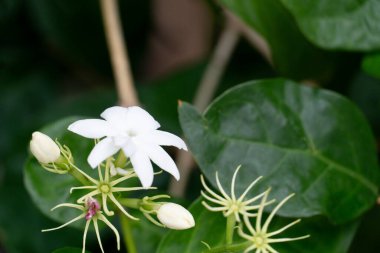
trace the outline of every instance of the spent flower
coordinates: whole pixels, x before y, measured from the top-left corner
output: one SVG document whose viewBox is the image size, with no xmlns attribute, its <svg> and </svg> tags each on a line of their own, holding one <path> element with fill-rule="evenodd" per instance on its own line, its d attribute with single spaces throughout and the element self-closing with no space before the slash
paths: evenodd
<svg viewBox="0 0 380 253">
<path fill-rule="evenodd" d="M 86 239 L 90 223 L 93 222 L 94 227 L 101 251 L 104 253 L 103 247 L 101 241 L 99 230 L 98 221 L 104 222 L 114 233 L 116 237 L 117 241 L 117 249 L 120 250 L 120 236 L 117 230 L 103 214 L 99 203 L 96 199 L 90 197 L 86 199 L 83 205 L 67 203 L 60 204 L 51 209 L 51 211 L 61 207 L 68 207 L 78 209 L 83 213 L 62 225 L 58 227 L 49 229 L 42 230 L 42 232 L 46 232 L 60 229 L 70 224 L 82 219 L 86 220 L 84 232 L 83 237 L 83 244 L 82 253 L 86 252 L 85 251 L 86 243 Z"/>
<path fill-rule="evenodd" d="M 264 210 L 265 205 L 269 194 L 270 190 L 269 188 L 264 194 L 259 207 L 256 219 L 255 227 L 252 226 L 248 216 L 244 216 L 243 218 L 245 226 L 249 229 L 250 234 L 246 234 L 240 225 L 238 232 L 241 237 L 251 242 L 251 245 L 245 249 L 244 253 L 255 251 L 255 253 L 278 253 L 278 251 L 273 248 L 271 244 L 305 239 L 311 236 L 307 235 L 293 238 L 272 238 L 275 236 L 283 232 L 301 221 L 302 220 L 298 219 L 283 227 L 275 231 L 269 232 L 269 228 L 270 224 L 276 213 L 294 194 L 289 195 L 278 204 L 272 211 L 262 225 L 262 221 Z"/>
<path fill-rule="evenodd" d="M 236 197 L 235 188 L 236 178 L 241 166 L 238 166 L 233 175 L 231 186 L 230 196 L 228 195 L 222 186 L 219 179 L 217 171 L 215 176 L 217 185 L 221 195 L 219 195 L 209 188 L 206 183 L 202 175 L 201 176 L 201 181 L 204 188 L 206 192 L 201 191 L 202 196 L 207 200 L 215 205 L 220 205 L 218 206 L 211 206 L 205 201 L 201 202 L 208 210 L 217 212 L 221 211 L 225 217 L 232 215 L 234 215 L 236 221 L 240 221 L 239 214 L 243 216 L 254 217 L 258 214 L 255 212 L 251 212 L 259 209 L 260 205 L 253 205 L 251 204 L 264 196 L 265 192 L 258 195 L 254 197 L 249 199 L 245 199 L 247 194 L 253 187 L 262 177 L 260 177 L 253 181 L 239 197 Z M 264 203 L 266 205 L 273 203 L 274 200 Z"/>
<path fill-rule="evenodd" d="M 98 171 L 99 181 L 93 178 L 87 174 L 81 171 L 82 175 L 84 175 L 89 182 L 89 185 L 74 187 L 70 188 L 70 194 L 75 190 L 91 190 L 90 192 L 84 195 L 77 200 L 78 203 L 84 203 L 88 198 L 93 197 L 99 195 L 101 196 L 104 212 L 106 215 L 110 216 L 114 215 L 114 212 L 108 209 L 107 201 L 108 199 L 115 204 L 122 213 L 131 219 L 138 220 L 138 219 L 127 212 L 123 206 L 114 195 L 116 193 L 126 192 L 138 190 L 155 189 L 154 187 L 144 188 L 146 187 L 123 187 L 117 186 L 126 180 L 131 178 L 136 177 L 136 174 L 131 170 L 123 176 L 119 177 L 110 177 L 110 170 L 112 162 L 112 158 L 108 158 L 106 163 L 103 177 L 100 166 L 98 166 Z"/>
<path fill-rule="evenodd" d="M 135 171 L 144 187 L 148 187 L 152 185 L 154 173 L 151 161 L 164 170 L 171 173 L 178 181 L 180 176 L 177 166 L 172 159 L 161 146 L 174 146 L 181 149 L 187 150 L 187 146 L 181 138 L 168 132 L 158 130 L 160 124 L 147 112 L 138 106 L 126 107 L 115 106 L 107 109 L 100 115 L 103 119 L 88 119 L 76 121 L 68 127 L 69 130 L 87 138 L 101 139 L 93 149 L 88 157 L 88 161 L 91 167 L 95 168 L 103 161 L 117 153 L 120 149 L 129 158 Z"/>
</svg>

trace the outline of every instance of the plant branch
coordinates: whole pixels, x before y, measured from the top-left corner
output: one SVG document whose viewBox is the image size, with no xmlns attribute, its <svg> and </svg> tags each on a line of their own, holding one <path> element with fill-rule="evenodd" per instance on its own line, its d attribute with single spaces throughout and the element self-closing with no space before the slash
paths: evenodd
<svg viewBox="0 0 380 253">
<path fill-rule="evenodd" d="M 233 238 L 236 221 L 235 216 L 232 212 L 227 218 L 226 227 L 226 243 L 227 245 L 231 245 L 233 242 Z"/>
<path fill-rule="evenodd" d="M 244 37 L 271 65 L 273 65 L 272 56 L 270 48 L 267 42 L 263 36 L 261 35 L 255 30 L 251 27 L 244 23 L 241 19 L 231 12 L 225 9 L 225 13 L 227 17 L 234 21 L 239 30 Z"/>
<path fill-rule="evenodd" d="M 134 85 L 130 66 L 125 42 L 122 31 L 117 2 L 117 0 L 100 0 L 101 7 L 105 31 L 112 64 L 114 74 L 116 81 L 117 91 L 119 98 L 119 103 L 124 106 L 136 105 L 139 103 L 136 91 Z"/>
<path fill-rule="evenodd" d="M 239 36 L 239 32 L 233 20 L 227 18 L 225 27 L 221 34 L 207 67 L 202 78 L 194 99 L 194 105 L 198 110 L 203 111 L 211 101 L 216 91 L 218 85 L 233 52 L 237 44 Z M 189 152 L 179 151 L 177 158 L 177 163 L 181 171 L 181 179 L 179 182 L 171 180 L 169 187 L 169 192 L 174 196 L 183 197 L 191 172 L 191 170 L 194 165 L 194 161 Z"/>
</svg>

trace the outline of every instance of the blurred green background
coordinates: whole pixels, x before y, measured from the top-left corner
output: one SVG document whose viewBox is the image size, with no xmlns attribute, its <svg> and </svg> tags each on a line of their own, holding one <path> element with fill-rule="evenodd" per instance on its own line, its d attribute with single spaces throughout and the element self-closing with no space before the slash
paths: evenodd
<svg viewBox="0 0 380 253">
<path fill-rule="evenodd" d="M 82 232 L 69 228 L 61 233 L 39 233 L 42 228 L 54 227 L 55 223 L 45 218 L 33 204 L 24 187 L 23 180 L 23 164 L 28 155 L 28 145 L 31 133 L 48 123 L 69 115 L 83 115 L 97 117 L 105 108 L 117 103 L 117 99 L 98 1 L 91 0 L 0 0 L 0 9 L 0 140 L 0 252 L 49 252 L 60 247 L 81 245 Z M 191 101 L 225 22 L 223 10 L 212 1 L 154 1 L 120 0 L 120 11 L 133 72 L 142 105 L 156 117 L 165 130 L 181 134 L 177 113 L 177 99 Z M 362 109 L 369 121 L 378 139 L 380 135 L 380 82 L 376 60 L 362 58 L 368 54 L 376 56 L 380 47 L 364 51 L 359 50 L 323 49 L 317 45 L 312 45 L 295 25 L 294 19 L 277 0 L 257 1 L 256 18 L 273 15 L 262 19 L 256 30 L 266 38 L 272 50 L 274 65 L 269 64 L 261 54 L 245 39 L 240 39 L 221 81 L 217 94 L 232 86 L 248 80 L 279 76 L 297 80 L 316 80 L 319 86 L 336 91 L 350 98 Z M 366 252 L 378 252 L 378 239 L 380 235 L 380 208 L 376 207 L 366 215 L 353 244 L 351 252 L 363 252 L 362 238 L 366 238 Z M 193 198 L 199 193 L 198 187 L 192 187 L 187 194 Z M 247 18 L 242 18 L 249 23 L 249 12 Z M 97 252 L 96 241 L 93 248 Z M 277 28 L 281 24 L 283 31 Z M 111 238 L 106 236 L 104 242 Z"/>
</svg>

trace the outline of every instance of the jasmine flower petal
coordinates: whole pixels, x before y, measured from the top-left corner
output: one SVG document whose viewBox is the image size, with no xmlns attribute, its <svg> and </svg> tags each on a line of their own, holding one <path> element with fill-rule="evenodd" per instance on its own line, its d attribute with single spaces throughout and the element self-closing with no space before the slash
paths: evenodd
<svg viewBox="0 0 380 253">
<path fill-rule="evenodd" d="M 163 131 L 159 130 L 154 130 L 154 131 L 144 134 L 143 139 L 144 137 L 144 141 L 151 142 L 161 146 L 174 146 L 180 149 L 186 150 L 187 152 L 187 147 L 185 143 L 182 139 L 175 135 L 168 132 Z"/>
<path fill-rule="evenodd" d="M 152 165 L 148 156 L 144 153 L 140 151 L 136 151 L 130 158 L 131 162 L 136 173 L 143 186 L 143 187 L 147 188 L 151 186 L 153 182 L 153 178 L 154 174 Z"/>
<path fill-rule="evenodd" d="M 126 128 L 134 128 L 142 130 L 145 129 L 149 129 L 153 130 L 159 128 L 160 124 L 147 112 L 141 108 L 136 106 L 129 107 L 127 108 L 119 106 L 115 106 L 105 110 L 100 116 L 113 124 L 121 126 L 126 126 Z"/>
<path fill-rule="evenodd" d="M 166 171 L 172 175 L 177 179 L 175 180 L 179 180 L 180 177 L 178 169 L 175 163 L 172 158 L 168 155 L 164 149 L 157 145 L 143 145 L 143 147 L 141 147 L 153 162 L 162 169 Z"/>
<path fill-rule="evenodd" d="M 101 162 L 118 152 L 120 148 L 114 145 L 112 139 L 110 138 L 105 138 L 95 145 L 95 146 L 91 152 L 87 160 L 90 165 L 92 168 L 96 168 Z"/>
<path fill-rule="evenodd" d="M 83 120 L 79 120 L 69 125 L 68 130 L 87 138 L 92 138 L 97 139 L 106 136 L 110 135 L 110 133 L 116 134 L 115 131 L 108 121 L 98 119 L 87 119 Z"/>
</svg>

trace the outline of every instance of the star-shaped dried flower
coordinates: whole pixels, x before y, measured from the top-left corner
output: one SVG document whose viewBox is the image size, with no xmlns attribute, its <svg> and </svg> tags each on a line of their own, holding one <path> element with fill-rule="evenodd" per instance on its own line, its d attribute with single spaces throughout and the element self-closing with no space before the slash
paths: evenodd
<svg viewBox="0 0 380 253">
<path fill-rule="evenodd" d="M 247 188 L 240 197 L 236 197 L 235 190 L 235 186 L 236 178 L 241 166 L 238 166 L 233 175 L 231 186 L 231 191 L 229 196 L 222 186 L 219 180 L 218 174 L 216 171 L 216 182 L 221 195 L 219 195 L 209 188 L 206 183 L 202 175 L 201 176 L 201 180 L 202 184 L 206 191 L 207 192 L 201 191 L 202 196 L 207 200 L 219 206 L 211 206 L 205 201 L 201 202 L 208 210 L 213 211 L 221 211 L 225 217 L 227 217 L 233 214 L 235 217 L 236 221 L 240 221 L 239 214 L 243 216 L 254 217 L 257 215 L 256 212 L 251 212 L 259 209 L 260 205 L 252 205 L 252 203 L 263 197 L 264 193 L 262 193 L 254 197 L 249 199 L 244 199 L 248 193 L 253 187 L 262 177 L 260 177 L 253 181 Z M 273 200 L 264 204 L 267 205 L 273 202 Z"/>
<path fill-rule="evenodd" d="M 98 224 L 98 220 L 104 222 L 114 233 L 116 237 L 117 241 L 117 249 L 120 250 L 120 236 L 117 230 L 109 221 L 103 214 L 100 210 L 100 205 L 96 199 L 90 197 L 85 200 L 84 205 L 79 205 L 75 204 L 67 203 L 60 204 L 51 209 L 52 211 L 58 208 L 63 207 L 69 207 L 77 209 L 83 213 L 62 225 L 55 228 L 47 229 L 41 231 L 46 232 L 60 229 L 74 222 L 84 218 L 86 220 L 84 232 L 83 237 L 83 244 L 82 253 L 85 253 L 86 239 L 90 223 L 93 222 L 96 234 L 102 253 L 104 253 L 103 247 L 101 242 Z"/>
<path fill-rule="evenodd" d="M 253 243 L 252 245 L 245 249 L 244 253 L 250 252 L 255 250 L 255 253 L 280 253 L 272 247 L 271 244 L 305 239 L 311 235 L 307 235 L 294 238 L 272 238 L 275 236 L 283 232 L 287 229 L 300 222 L 302 220 L 298 219 L 283 227 L 275 231 L 269 232 L 269 226 L 276 213 L 294 194 L 290 195 L 281 201 L 272 211 L 262 225 L 262 220 L 265 204 L 269 194 L 270 190 L 269 188 L 264 194 L 259 207 L 257 215 L 256 220 L 255 228 L 252 226 L 248 216 L 244 216 L 243 218 L 245 226 L 249 229 L 250 234 L 246 234 L 240 225 L 238 232 L 241 237 Z"/>
</svg>

